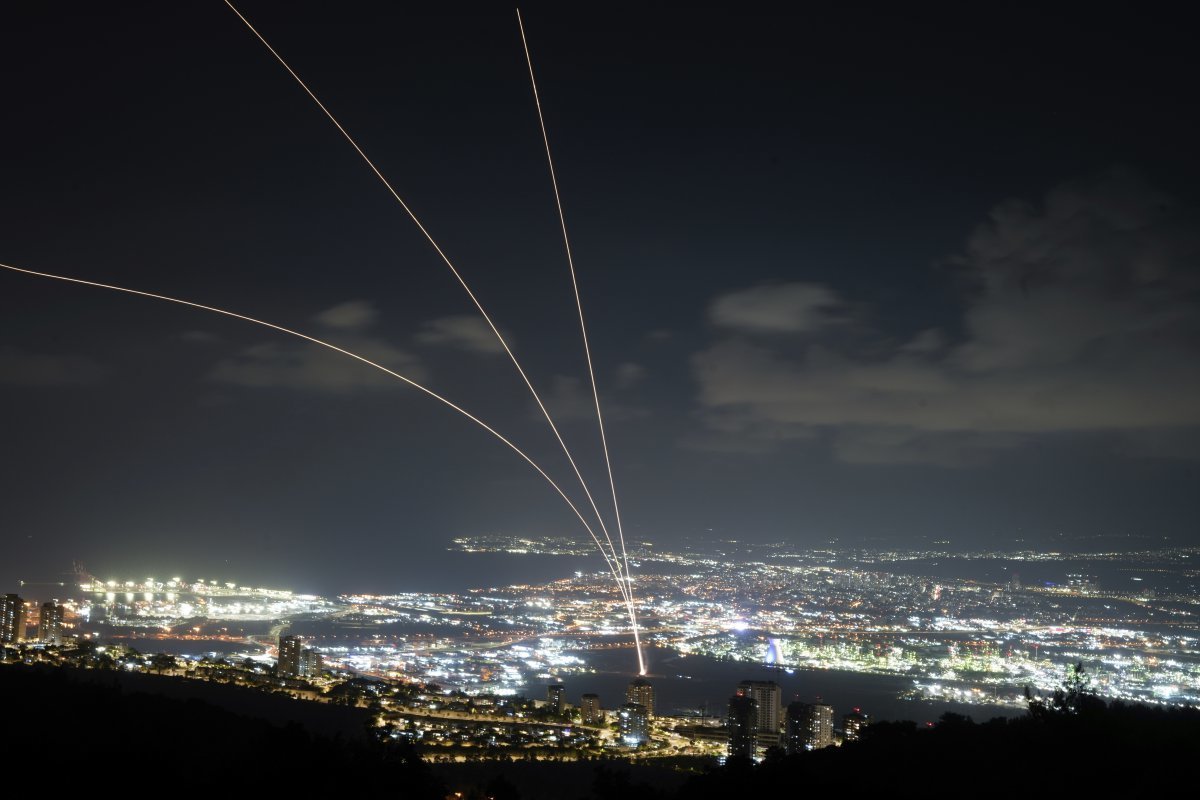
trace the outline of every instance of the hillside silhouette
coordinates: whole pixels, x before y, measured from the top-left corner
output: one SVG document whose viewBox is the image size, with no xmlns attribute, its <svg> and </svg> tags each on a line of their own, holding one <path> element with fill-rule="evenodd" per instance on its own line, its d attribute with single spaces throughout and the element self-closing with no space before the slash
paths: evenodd
<svg viewBox="0 0 1200 800">
<path fill-rule="evenodd" d="M 20 771 L 42 775 L 71 772 L 143 787 L 168 764 L 173 780 L 190 789 L 239 790 L 250 775 L 272 787 L 292 781 L 306 789 L 348 791 L 374 788 L 400 798 L 444 798 L 460 791 L 464 798 L 503 800 L 679 800 L 774 796 L 792 797 L 825 791 L 925 793 L 956 786 L 984 796 L 1025 789 L 1077 791 L 1135 783 L 1140 793 L 1185 786 L 1194 778 L 1196 753 L 1200 751 L 1200 710 L 1106 702 L 1089 692 L 1083 671 L 1074 672 L 1050 698 L 1030 698 L 1028 715 L 977 722 L 959 714 L 946 714 L 934 726 L 918 727 L 914 722 L 881 722 L 864 729 L 860 741 L 791 756 L 772 749 L 761 763 L 732 759 L 722 767 L 693 760 L 643 762 L 496 760 L 431 767 L 405 742 L 382 744 L 370 737 L 317 734 L 297 722 L 282 724 L 229 710 L 205 701 L 139 691 L 54 668 L 4 666 L 0 668 L 0 702 L 6 713 L 1 737 L 7 753 L 19 753 Z M 254 692 L 232 686 L 231 692 Z"/>
</svg>

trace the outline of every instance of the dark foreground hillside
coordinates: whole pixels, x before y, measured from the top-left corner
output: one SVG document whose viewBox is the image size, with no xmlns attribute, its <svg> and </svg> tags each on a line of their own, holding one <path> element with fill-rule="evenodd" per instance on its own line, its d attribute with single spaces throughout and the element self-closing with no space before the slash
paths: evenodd
<svg viewBox="0 0 1200 800">
<path fill-rule="evenodd" d="M 1136 784 L 1139 797 L 1194 784 L 1200 763 L 1200 711 L 1107 704 L 1085 693 L 1063 693 L 1020 718 L 976 723 L 965 717 L 946 715 L 935 727 L 918 729 L 913 723 L 881 723 L 865 729 L 862 741 L 790 757 L 772 751 L 761 765 L 736 761 L 706 768 L 695 761 L 638 765 L 615 762 L 490 762 L 430 767 L 405 745 L 382 746 L 365 737 L 326 736 L 294 723 L 282 725 L 198 700 L 153 693 L 154 681 L 138 684 L 139 691 L 58 669 L 1 666 L 0 705 L 3 709 L 1 741 L 11 777 L 62 775 L 87 776 L 85 783 L 137 789 L 230 790 L 240 793 L 288 785 L 304 790 L 360 791 L 374 789 L 397 798 L 490 797 L 499 800 L 651 800 L 859 795 L 886 792 L 900 795 L 966 793 L 979 796 L 1048 791 L 1081 792 Z M 669 766 L 688 766 L 691 772 L 670 771 Z"/>
<path fill-rule="evenodd" d="M 685 783 L 678 796 L 688 798 L 789 797 L 829 792 L 950 795 L 962 792 L 975 796 L 1042 794 L 1053 789 L 1067 796 L 1134 784 L 1140 798 L 1194 784 L 1200 765 L 1200 712 L 1194 709 L 1168 710 L 1131 705 L 1098 703 L 1092 708 L 976 723 L 965 717 L 947 715 L 933 728 L 919 729 L 911 722 L 880 723 L 865 730 L 863 741 L 794 756 L 775 755 L 756 766 L 736 762 Z"/>
<path fill-rule="evenodd" d="M 74 776 L 74 780 L 95 788 L 180 791 L 188 795 L 198 790 L 232 790 L 236 796 L 290 785 L 303 790 L 340 790 L 350 786 L 385 791 L 389 797 L 440 798 L 445 795 L 425 765 L 408 747 L 383 747 L 364 737 L 329 736 L 312 733 L 299 723 L 276 724 L 257 717 L 235 713 L 206 701 L 148 693 L 158 684 L 148 679 L 133 692 L 96 670 L 83 676 L 70 669 L 0 665 L 0 707 L 3 711 L 0 735 L 8 778 Z M 227 687 L 232 692 L 245 692 L 248 705 L 253 707 L 255 690 Z"/>
<path fill-rule="evenodd" d="M 565 764 L 537 775 L 537 765 L 520 765 L 524 771 L 492 772 L 490 783 L 450 767 L 441 773 L 452 789 L 485 789 L 478 796 L 502 800 L 588 797 L 597 800 L 748 800 L 752 798 L 825 798 L 871 796 L 983 797 L 1002 796 L 1061 797 L 1100 796 L 1119 787 L 1136 788 L 1135 797 L 1176 796 L 1182 790 L 1190 794 L 1200 773 L 1200 710 L 1162 709 L 1095 702 L 1068 709 L 1048 709 L 1016 719 L 999 718 L 978 724 L 965 717 L 947 715 L 933 728 L 919 728 L 912 722 L 881 723 L 869 729 L 863 740 L 840 747 L 789 756 L 773 751 L 761 764 L 731 760 L 728 764 L 695 772 L 679 781 L 665 781 L 653 772 L 612 764 Z"/>
</svg>

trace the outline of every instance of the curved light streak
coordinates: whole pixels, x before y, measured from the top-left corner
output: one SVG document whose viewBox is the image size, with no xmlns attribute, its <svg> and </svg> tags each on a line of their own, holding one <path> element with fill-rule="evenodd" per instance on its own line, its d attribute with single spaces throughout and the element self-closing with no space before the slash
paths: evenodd
<svg viewBox="0 0 1200 800">
<path fill-rule="evenodd" d="M 223 0 L 227 5 L 285 69 L 345 138 L 412 220 L 452 273 L 469 297 L 510 358 L 544 416 L 568 460 L 610 545 L 618 567 L 624 573 L 608 532 L 607 527 L 588 486 L 567 445 L 538 393 L 502 334 L 454 264 L 414 212 L 350 134 L 300 77 L 239 10 L 228 0 Z M 621 581 L 623 596 L 628 596 L 628 581 Z"/>
<path fill-rule="evenodd" d="M 630 578 L 628 561 L 618 500 L 593 363 L 575 267 L 560 193 L 545 121 L 533 67 L 531 54 L 520 11 L 518 8 L 516 13 L 543 140 L 567 260 L 575 299 L 600 436 L 611 494 L 623 565 L 623 573 Z M 635 644 L 638 654 L 640 674 L 646 674 L 636 623 L 634 627 Z M 631 618 L 636 619 L 633 603 L 632 585 L 630 584 L 627 599 Z M 617 556 L 610 537 L 609 544 Z"/>
<path fill-rule="evenodd" d="M 618 573 L 619 565 L 610 559 L 601 542 L 578 508 L 558 484 L 529 456 L 510 440 L 488 424 L 452 401 L 411 379 L 363 356 L 307 334 L 246 315 L 223 309 L 165 295 L 108 284 L 32 270 L 1 263 L 0 268 L 29 275 L 120 292 L 178 304 L 234 318 L 262 326 L 319 345 L 356 360 L 398 379 L 447 406 L 481 427 L 516 453 L 550 484 L 581 522 L 604 557 L 612 575 L 619 586 L 624 582 Z"/>
</svg>

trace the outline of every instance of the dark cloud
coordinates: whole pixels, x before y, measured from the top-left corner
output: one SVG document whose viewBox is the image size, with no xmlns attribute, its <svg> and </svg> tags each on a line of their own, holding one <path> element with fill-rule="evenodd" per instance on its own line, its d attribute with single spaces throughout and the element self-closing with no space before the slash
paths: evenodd
<svg viewBox="0 0 1200 800">
<path fill-rule="evenodd" d="M 632 388 L 644 380 L 646 373 L 646 369 L 639 364 L 631 362 L 626 362 L 618 365 L 616 372 L 616 388 L 623 390 Z"/>
<path fill-rule="evenodd" d="M 0 384 L 14 386 L 37 387 L 85 385 L 95 383 L 103 378 L 105 371 L 102 365 L 88 358 L 80 356 L 30 353 L 13 347 L 0 348 Z"/>
<path fill-rule="evenodd" d="M 545 396 L 544 403 L 556 421 L 571 421 L 585 419 L 595 419 L 595 411 L 594 402 L 589 391 L 585 390 L 582 379 L 574 377 L 555 375 L 550 390 Z M 536 415 L 541 416 L 540 410 L 536 410 Z"/>
<path fill-rule="evenodd" d="M 378 317 L 378 313 L 371 303 L 363 300 L 353 300 L 341 303 L 326 310 L 316 315 L 315 320 L 327 327 L 341 330 L 358 331 L 364 330 L 374 324 Z"/>
<path fill-rule="evenodd" d="M 899 341 L 861 323 L 861 344 L 849 345 L 820 340 L 783 342 L 754 339 L 752 319 L 739 327 L 746 333 L 723 339 L 692 358 L 700 388 L 701 415 L 710 429 L 760 440 L 811 437 L 814 429 L 830 433 L 835 457 L 850 462 L 913 462 L 952 465 L 982 461 L 995 450 L 1015 447 L 1032 434 L 1072 431 L 1142 432 L 1200 426 L 1200 306 L 1197 302 L 1200 217 L 1195 209 L 1180 207 L 1132 173 L 1119 170 L 1053 189 L 1040 207 L 1014 201 L 1003 203 L 970 236 L 963 254 L 952 259 L 966 281 L 960 334 L 929 328 Z M 758 287 L 738 294 L 737 308 L 750 312 L 747 297 L 761 299 L 767 321 L 758 330 L 777 334 L 787 317 Z M 796 312 L 794 333 L 812 333 L 814 317 Z M 812 287 L 797 296 L 821 297 Z"/>
<path fill-rule="evenodd" d="M 254 388 L 282 388 L 340 393 L 363 389 L 397 385 L 397 379 L 356 360 L 317 345 L 278 340 L 258 344 L 218 363 L 208 377 L 213 381 Z M 373 324 L 378 315 L 370 304 L 363 301 L 349 301 L 326 310 L 313 317 L 322 324 L 339 331 L 341 335 L 331 343 L 395 371 L 417 382 L 426 380 L 426 371 L 413 355 L 380 339 L 363 335 L 360 330 Z"/>
<path fill-rule="evenodd" d="M 476 315 L 452 315 L 431 320 L 424 323 L 423 329 L 417 336 L 418 341 L 427 344 L 444 345 L 479 354 L 499 354 L 504 352 L 503 347 L 493 331 L 481 317 Z M 513 347 L 513 340 L 510 334 L 504 333 L 506 341 Z"/>
<path fill-rule="evenodd" d="M 782 284 L 764 284 L 721 295 L 714 300 L 709 311 L 710 320 L 718 326 L 753 333 L 799 333 L 816 330 L 845 319 L 843 305 L 835 292 L 820 284 L 795 282 Z"/>
<path fill-rule="evenodd" d="M 580 378 L 560 375 L 556 375 L 553 380 L 550 391 L 544 395 L 544 403 L 556 422 L 596 420 L 595 404 L 590 385 Z M 601 407 L 606 421 L 619 421 L 643 418 L 649 415 L 649 410 L 624 403 L 618 403 L 601 395 Z M 535 405 L 530 413 L 541 420 L 543 415 Z"/>
</svg>

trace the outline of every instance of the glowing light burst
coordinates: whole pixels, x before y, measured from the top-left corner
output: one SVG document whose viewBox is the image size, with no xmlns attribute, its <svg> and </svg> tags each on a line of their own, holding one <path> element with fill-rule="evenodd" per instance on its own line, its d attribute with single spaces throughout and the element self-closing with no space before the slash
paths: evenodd
<svg viewBox="0 0 1200 800">
<path fill-rule="evenodd" d="M 239 10 L 228 0 L 223 0 L 227 5 L 284 68 L 350 144 L 418 228 L 467 294 L 509 357 L 542 413 L 565 455 L 584 492 L 611 549 L 612 541 L 608 533 L 607 527 L 590 490 L 571 452 L 543 401 L 509 345 L 460 272 L 426 227 L 352 136 L 285 60 Z M 631 601 L 626 584 L 618 580 L 623 596 L 627 602 Z M 615 559 L 619 570 L 624 574 L 620 559 Z"/>
<path fill-rule="evenodd" d="M 619 506 L 595 374 L 575 266 L 546 126 L 532 62 L 531 54 L 520 11 L 517 9 L 516 13 L 543 140 L 567 260 L 578 314 L 585 355 L 593 396 L 600 437 L 610 488 L 625 577 L 631 578 Z M 643 658 L 633 602 L 632 588 L 629 584 L 626 594 L 628 609 L 632 620 L 640 674 L 644 675 L 646 670 Z M 608 542 L 615 558 L 616 552 L 610 537 Z"/>
</svg>

